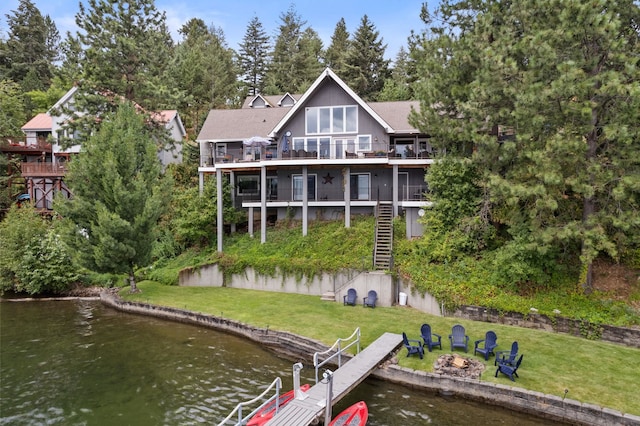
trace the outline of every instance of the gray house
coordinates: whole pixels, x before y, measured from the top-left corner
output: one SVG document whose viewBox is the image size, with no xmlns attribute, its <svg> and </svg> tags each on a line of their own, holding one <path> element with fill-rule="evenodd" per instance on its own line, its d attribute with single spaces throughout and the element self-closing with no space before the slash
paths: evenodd
<svg viewBox="0 0 640 426">
<path fill-rule="evenodd" d="M 419 103 L 414 101 L 366 103 L 355 93 L 330 69 L 326 69 L 303 95 L 286 94 L 278 97 L 257 95 L 246 100 L 242 108 L 231 110 L 211 110 L 198 137 L 200 156 L 199 178 L 202 191 L 205 175 L 216 174 L 218 184 L 218 200 L 222 200 L 222 182 L 226 177 L 232 184 L 234 205 L 248 211 L 249 231 L 253 236 L 255 222 L 259 220 L 261 241 L 266 242 L 266 225 L 268 220 L 278 220 L 292 215 L 301 220 L 302 234 L 306 235 L 309 221 L 316 218 L 341 219 L 348 228 L 353 214 L 380 214 L 384 209 L 392 217 L 404 215 L 408 238 L 422 234 L 417 218 L 430 203 L 425 198 L 425 171 L 434 160 L 435 153 L 426 134 L 420 132 L 407 122 L 411 109 L 419 109 Z M 224 218 L 218 208 L 218 250 L 222 252 L 222 242 Z"/>
</svg>

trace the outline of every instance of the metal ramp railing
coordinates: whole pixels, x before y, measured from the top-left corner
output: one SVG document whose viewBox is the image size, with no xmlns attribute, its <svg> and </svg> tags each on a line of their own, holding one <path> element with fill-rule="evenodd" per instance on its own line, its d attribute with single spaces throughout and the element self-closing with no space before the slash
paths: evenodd
<svg viewBox="0 0 640 426">
<path fill-rule="evenodd" d="M 277 401 L 280 395 L 280 390 L 282 387 L 282 382 L 278 376 L 267 388 L 264 392 L 252 400 L 238 403 L 234 409 L 223 421 L 218 424 L 218 426 L 225 426 L 234 416 L 237 412 L 237 421 L 233 425 L 238 426 L 245 425 L 251 417 L 253 417 L 259 410 L 273 401 Z M 243 417 L 242 412 L 243 407 L 249 406 L 253 405 L 265 397 L 271 390 L 275 385 L 275 394 L 269 398 L 263 403 L 248 414 Z M 276 414 L 278 411 L 279 407 L 277 403 L 275 405 Z"/>
<path fill-rule="evenodd" d="M 360 353 L 360 329 L 359 327 L 355 329 L 353 334 L 347 338 L 338 338 L 332 347 L 323 352 L 315 352 L 313 358 L 315 370 L 315 383 L 318 384 L 318 372 L 321 367 L 329 362 L 336 357 L 338 358 L 338 367 L 341 367 L 342 363 L 342 354 L 348 349 L 354 345 L 357 345 L 357 350 L 356 354 Z M 337 348 L 336 352 L 328 357 L 323 361 L 319 362 L 319 357 L 330 353 Z M 344 347 L 342 347 L 342 343 L 354 339 L 356 339 Z"/>
</svg>

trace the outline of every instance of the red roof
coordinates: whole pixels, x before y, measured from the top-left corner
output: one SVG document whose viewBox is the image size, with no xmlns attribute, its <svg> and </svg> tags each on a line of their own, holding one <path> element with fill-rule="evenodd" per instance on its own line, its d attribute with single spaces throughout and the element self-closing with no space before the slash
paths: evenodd
<svg viewBox="0 0 640 426">
<path fill-rule="evenodd" d="M 25 130 L 47 130 L 51 131 L 52 127 L 52 120 L 51 116 L 50 116 L 45 113 L 39 113 L 28 122 L 20 129 Z"/>
</svg>

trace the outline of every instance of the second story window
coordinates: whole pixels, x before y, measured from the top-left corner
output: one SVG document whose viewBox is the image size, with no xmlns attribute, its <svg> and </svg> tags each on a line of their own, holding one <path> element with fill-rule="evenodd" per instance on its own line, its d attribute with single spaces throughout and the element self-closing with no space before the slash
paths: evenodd
<svg viewBox="0 0 640 426">
<path fill-rule="evenodd" d="M 310 107 L 306 109 L 306 134 L 334 134 L 355 133 L 358 131 L 357 106 L 335 106 L 331 107 Z"/>
</svg>

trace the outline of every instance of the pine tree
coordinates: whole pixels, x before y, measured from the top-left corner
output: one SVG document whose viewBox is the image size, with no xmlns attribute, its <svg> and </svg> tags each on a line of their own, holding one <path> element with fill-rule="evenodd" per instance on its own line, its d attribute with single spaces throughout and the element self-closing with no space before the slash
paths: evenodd
<svg viewBox="0 0 640 426">
<path fill-rule="evenodd" d="M 223 108 L 236 105 L 240 102 L 238 98 L 238 86 L 236 69 L 233 59 L 233 51 L 227 47 L 223 31 L 214 27 L 208 28 L 201 19 L 194 18 L 186 23 L 180 30 L 185 40 L 176 46 L 174 56 L 167 68 L 165 82 L 181 95 L 176 100 L 174 107 L 178 107 L 182 112 L 186 126 L 192 134 L 197 134 L 200 126 L 209 110 L 215 108 Z"/>
<path fill-rule="evenodd" d="M 58 56 L 59 34 L 55 25 L 48 15 L 43 17 L 39 10 L 31 0 L 20 0 L 18 8 L 11 14 L 6 15 L 9 28 L 7 41 L 4 47 L 3 69 L 0 74 L 5 78 L 9 78 L 21 84 L 25 91 L 34 90 L 47 90 L 53 74 L 54 64 Z"/>
<path fill-rule="evenodd" d="M 25 102 L 23 92 L 19 84 L 9 80 L 2 80 L 0 83 L 0 136 L 5 137 L 16 137 L 22 134 L 21 127 L 26 122 L 27 116 L 25 110 Z"/>
<path fill-rule="evenodd" d="M 303 29 L 306 24 L 298 14 L 292 5 L 287 12 L 280 15 L 281 24 L 276 39 L 271 64 L 268 71 L 265 89 L 266 94 L 299 93 L 305 90 L 318 75 L 321 68 L 320 60 L 322 48 L 319 38 L 314 30 Z"/>
<path fill-rule="evenodd" d="M 66 48 L 72 51 L 73 56 L 80 56 L 81 77 L 98 92 L 122 95 L 128 100 L 144 105 L 147 98 L 152 98 L 154 94 L 148 84 L 153 77 L 161 76 L 171 52 L 173 45 L 166 23 L 165 13 L 157 10 L 152 0 L 142 0 L 128 1 L 88 0 L 88 7 L 81 3 L 75 20 L 79 30 L 74 37 L 69 34 Z"/>
<path fill-rule="evenodd" d="M 396 101 L 409 100 L 413 98 L 411 67 L 411 60 L 407 51 L 401 46 L 390 72 L 390 77 L 386 79 L 383 88 L 378 96 L 378 101 Z"/>
<path fill-rule="evenodd" d="M 331 44 L 327 49 L 325 55 L 325 60 L 326 66 L 330 68 L 339 76 L 343 79 L 346 72 L 346 56 L 349 49 L 350 40 L 349 39 L 350 35 L 347 29 L 344 18 L 341 18 L 339 22 L 337 23 L 331 38 Z"/>
<path fill-rule="evenodd" d="M 151 252 L 157 233 L 157 223 L 167 203 L 170 192 L 167 181 L 161 174 L 160 164 L 156 154 L 156 144 L 144 122 L 144 118 L 130 102 L 120 105 L 115 115 L 108 115 L 100 130 L 85 143 L 78 157 L 70 165 L 67 182 L 74 195 L 72 199 L 56 201 L 54 207 L 69 223 L 67 241 L 75 250 L 79 262 L 89 269 L 100 272 L 128 274 L 132 292 L 136 292 L 135 269 L 148 265 L 151 259 Z"/>
<path fill-rule="evenodd" d="M 471 0 L 442 7 L 441 21 L 452 26 L 434 28 L 433 37 L 424 37 L 422 45 L 421 74 L 428 76 L 419 83 L 423 109 L 414 122 L 457 155 L 469 155 L 484 174 L 481 181 L 485 193 L 484 212 L 502 233 L 506 241 L 495 258 L 505 263 L 496 266 L 505 280 L 522 284 L 547 280 L 557 265 L 579 258 L 583 266 L 580 282 L 588 293 L 592 287 L 592 262 L 600 253 L 617 259 L 626 252 L 640 248 L 640 161 L 637 128 L 640 116 L 640 79 L 637 30 L 640 14 L 632 0 L 582 2 L 553 0 L 520 2 L 517 6 L 508 4 L 491 4 Z M 468 146 L 471 141 L 475 147 L 472 154 Z"/>
<path fill-rule="evenodd" d="M 270 40 L 263 28 L 262 24 L 258 17 L 254 16 L 248 25 L 242 42 L 239 46 L 238 58 L 243 79 L 248 87 L 248 94 L 252 96 L 263 92 L 267 70 L 269 63 Z"/>
<path fill-rule="evenodd" d="M 389 72 L 389 61 L 384 58 L 386 48 L 374 25 L 369 19 L 367 15 L 364 15 L 356 31 L 348 52 L 346 64 L 345 82 L 360 96 L 364 99 L 369 101 L 376 100 L 379 93 L 382 89 Z"/>
</svg>

